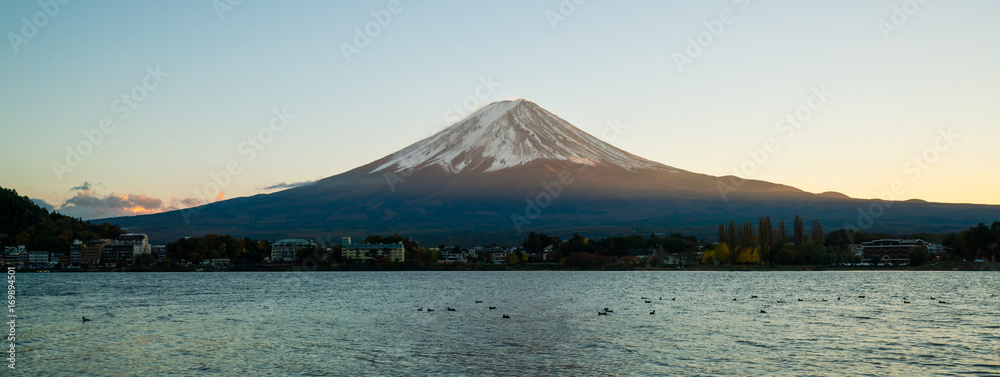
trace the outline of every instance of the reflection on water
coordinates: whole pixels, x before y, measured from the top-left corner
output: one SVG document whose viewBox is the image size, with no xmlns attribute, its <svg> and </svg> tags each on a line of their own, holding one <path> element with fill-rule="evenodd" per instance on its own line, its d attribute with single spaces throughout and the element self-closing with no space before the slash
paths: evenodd
<svg viewBox="0 0 1000 377">
<path fill-rule="evenodd" d="M 19 346 L 18 370 L 29 375 L 65 376 L 172 375 L 386 375 L 419 374 L 589 375 L 648 374 L 681 375 L 1000 375 L 1000 297 L 1000 274 L 993 272 L 665 272 L 366 272 L 125 273 L 19 274 Z M 615 313 L 598 317 L 597 310 L 607 307 Z M 82 324 L 81 315 L 93 320 Z"/>
</svg>

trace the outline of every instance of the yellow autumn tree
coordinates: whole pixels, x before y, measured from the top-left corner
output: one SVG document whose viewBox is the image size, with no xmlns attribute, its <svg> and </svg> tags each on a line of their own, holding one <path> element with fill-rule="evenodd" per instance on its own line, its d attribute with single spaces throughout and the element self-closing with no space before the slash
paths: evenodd
<svg viewBox="0 0 1000 377">
<path fill-rule="evenodd" d="M 737 257 L 737 264 L 760 264 L 760 254 L 757 247 L 747 247 L 740 251 Z"/>
<path fill-rule="evenodd" d="M 702 264 L 714 264 L 717 258 L 721 263 L 725 263 L 729 259 L 730 253 L 729 246 L 725 243 L 717 243 L 713 248 L 708 250 L 704 252 L 702 259 Z"/>
</svg>

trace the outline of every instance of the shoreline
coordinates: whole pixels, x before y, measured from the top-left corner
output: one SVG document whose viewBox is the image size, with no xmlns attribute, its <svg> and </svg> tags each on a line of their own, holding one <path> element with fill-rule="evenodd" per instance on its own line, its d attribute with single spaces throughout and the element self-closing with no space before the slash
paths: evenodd
<svg viewBox="0 0 1000 377">
<path fill-rule="evenodd" d="M 94 269 L 60 269 L 28 268 L 16 269 L 20 273 L 82 273 L 105 272 L 270 272 L 391 272 L 414 271 L 730 271 L 734 272 L 801 271 L 996 271 L 1000 270 L 1000 263 L 980 262 L 964 262 L 946 261 L 914 267 L 908 266 L 852 266 L 818 265 L 700 265 L 681 267 L 659 267 L 655 268 L 643 267 L 621 268 L 571 269 L 560 268 L 556 265 L 528 265 L 512 268 L 507 266 L 481 265 L 464 268 L 387 269 L 367 268 L 363 266 L 323 266 L 311 268 L 303 268 L 299 266 L 243 266 L 227 269 L 205 268 L 168 269 L 148 267 L 137 267 Z"/>
</svg>

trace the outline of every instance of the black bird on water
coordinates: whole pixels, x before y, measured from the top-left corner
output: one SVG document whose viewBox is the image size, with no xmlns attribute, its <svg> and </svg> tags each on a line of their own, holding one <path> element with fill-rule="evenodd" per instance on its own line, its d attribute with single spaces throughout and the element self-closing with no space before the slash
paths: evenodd
<svg viewBox="0 0 1000 377">
<path fill-rule="evenodd" d="M 758 298 L 758 296 L 756 295 L 751 295 L 750 299 L 751 298 Z"/>
<path fill-rule="evenodd" d="M 646 297 L 641 297 L 641 299 L 645 300 L 649 299 Z"/>
<path fill-rule="evenodd" d="M 653 315 L 655 314 L 655 310 L 652 311 L 648 314 Z"/>
<path fill-rule="evenodd" d="M 645 300 L 645 304 L 646 302 L 647 304 L 652 302 L 649 300 Z"/>
<path fill-rule="evenodd" d="M 605 312 L 598 311 L 598 315 L 600 316 L 601 315 L 606 315 L 609 313 Z"/>
<path fill-rule="evenodd" d="M 89 319 L 84 316 L 82 316 L 82 322 L 87 322 L 92 320 Z"/>
<path fill-rule="evenodd" d="M 476 299 L 475 303 L 483 303 L 483 301 L 477 300 Z"/>
<path fill-rule="evenodd" d="M 430 308 L 429 308 L 428 307 L 427 312 L 432 312 L 435 310 Z"/>
<path fill-rule="evenodd" d="M 760 310 L 760 313 L 765 313 L 766 315 L 767 312 L 763 310 Z"/>
<path fill-rule="evenodd" d="M 910 304 L 910 301 L 904 300 L 903 303 L 906 304 Z"/>
<path fill-rule="evenodd" d="M 822 299 L 823 302 L 827 302 L 829 300 L 825 299 Z"/>
<path fill-rule="evenodd" d="M 942 300 L 938 300 L 938 303 L 943 304 L 948 304 L 948 303 Z"/>
<path fill-rule="evenodd" d="M 736 301 L 738 299 L 734 298 L 733 297 L 732 301 Z"/>
<path fill-rule="evenodd" d="M 615 311 L 608 309 L 610 308 L 605 307 L 607 308 L 602 309 L 607 313 L 612 313 Z"/>
<path fill-rule="evenodd" d="M 672 300 L 670 301 L 675 301 L 675 297 L 670 299 Z"/>
<path fill-rule="evenodd" d="M 421 308 L 418 308 L 418 311 L 423 311 L 423 310 L 422 306 Z"/>
<path fill-rule="evenodd" d="M 455 309 L 453 308 L 447 307 L 447 309 L 446 307 L 447 311 L 455 311 Z"/>
<path fill-rule="evenodd" d="M 797 300 L 801 302 L 802 301 L 804 301 L 804 300 L 800 298 L 800 299 Z"/>
<path fill-rule="evenodd" d="M 863 295 L 859 295 L 858 298 L 867 298 Z"/>
<path fill-rule="evenodd" d="M 489 306 L 489 310 L 493 310 L 497 308 L 493 306 Z"/>
<path fill-rule="evenodd" d="M 511 318 L 506 314 L 504 314 L 503 313 L 502 318 L 507 319 Z"/>
</svg>

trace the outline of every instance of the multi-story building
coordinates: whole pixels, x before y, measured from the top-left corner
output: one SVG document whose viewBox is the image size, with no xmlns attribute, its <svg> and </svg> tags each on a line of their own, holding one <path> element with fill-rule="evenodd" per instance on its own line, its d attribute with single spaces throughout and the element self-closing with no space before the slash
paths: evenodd
<svg viewBox="0 0 1000 377">
<path fill-rule="evenodd" d="M 157 260 L 165 259 L 167 255 L 167 249 L 166 245 L 151 245 L 151 248 L 152 252 Z"/>
<path fill-rule="evenodd" d="M 4 265 L 13 266 L 21 266 L 28 263 L 28 259 L 29 255 L 24 245 L 19 245 L 15 247 L 4 247 L 3 260 Z"/>
<path fill-rule="evenodd" d="M 127 233 L 118 236 L 114 242 L 116 245 L 130 246 L 132 250 L 132 260 L 136 256 L 146 253 L 152 253 L 151 245 L 148 242 L 148 237 L 146 234 L 134 233 Z"/>
<path fill-rule="evenodd" d="M 356 244 L 352 243 L 350 237 L 342 237 L 342 258 L 361 261 L 372 259 L 377 256 L 384 256 L 394 262 L 403 262 L 405 257 L 405 249 L 403 243 L 399 242 L 390 244 L 370 244 L 364 243 Z"/>
<path fill-rule="evenodd" d="M 918 239 L 881 239 L 868 242 L 861 243 L 861 251 L 862 261 L 874 264 L 880 263 L 903 264 L 909 263 L 909 253 L 913 247 L 926 247 L 927 244 L 922 240 Z"/>
<path fill-rule="evenodd" d="M 47 251 L 28 251 L 28 265 L 35 267 L 43 267 L 50 263 L 50 253 Z"/>
<path fill-rule="evenodd" d="M 492 263 L 495 264 L 503 264 L 507 262 L 508 256 L 511 254 L 507 251 L 503 250 L 494 250 L 488 254 Z"/>
<path fill-rule="evenodd" d="M 81 255 L 80 259 L 82 264 L 87 264 L 91 266 L 95 266 L 101 263 L 101 258 L 104 253 L 105 248 L 110 244 L 110 240 L 106 239 L 89 241 L 83 244 L 81 248 Z"/>
<path fill-rule="evenodd" d="M 290 261 L 296 261 L 298 251 L 307 248 L 319 246 L 316 243 L 305 239 L 283 239 L 271 245 L 271 260 L 275 262 Z"/>
<path fill-rule="evenodd" d="M 69 260 L 69 264 L 75 265 L 79 265 L 81 262 L 81 258 L 82 248 L 84 244 L 79 240 L 74 240 L 72 245 L 70 247 Z"/>
</svg>

